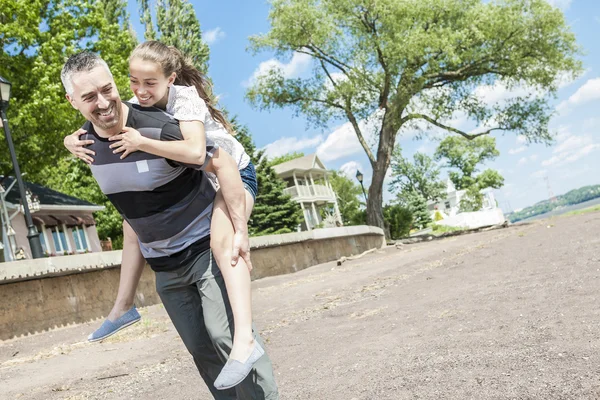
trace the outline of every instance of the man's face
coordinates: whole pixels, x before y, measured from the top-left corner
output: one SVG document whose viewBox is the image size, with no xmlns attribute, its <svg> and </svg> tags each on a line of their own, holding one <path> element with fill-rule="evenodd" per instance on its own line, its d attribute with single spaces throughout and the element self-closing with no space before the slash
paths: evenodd
<svg viewBox="0 0 600 400">
<path fill-rule="evenodd" d="M 80 111 L 82 115 L 96 127 L 105 130 L 109 130 L 118 125 L 121 121 L 122 108 L 119 94 L 113 79 L 104 66 L 98 66 L 89 71 L 78 73 L 72 76 L 73 93 L 66 96 L 74 108 Z"/>
</svg>

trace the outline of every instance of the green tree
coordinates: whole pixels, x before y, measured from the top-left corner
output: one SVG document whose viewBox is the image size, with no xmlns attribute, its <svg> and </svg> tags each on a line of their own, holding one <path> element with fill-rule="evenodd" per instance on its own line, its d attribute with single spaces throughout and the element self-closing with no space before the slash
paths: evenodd
<svg viewBox="0 0 600 400">
<path fill-rule="evenodd" d="M 397 146 L 393 153 L 391 161 L 391 166 L 392 180 L 389 185 L 390 191 L 395 192 L 398 198 L 408 195 L 406 193 L 416 192 L 420 193 L 427 201 L 436 201 L 443 197 L 446 187 L 445 183 L 440 180 L 440 169 L 433 159 L 425 154 L 418 152 L 414 154 L 412 162 L 402 156 L 401 148 Z"/>
<path fill-rule="evenodd" d="M 453 169 L 449 171 L 449 178 L 458 190 L 467 190 L 465 197 L 461 200 L 460 209 L 464 212 L 480 210 L 483 204 L 483 197 L 482 190 L 488 188 L 498 189 L 504 185 L 504 178 L 495 170 L 487 169 L 478 174 L 478 166 L 488 161 L 494 160 L 500 154 L 496 147 L 495 137 L 479 137 L 473 140 L 467 140 L 461 137 L 451 136 L 441 141 L 435 154 L 435 160 L 446 160 L 446 167 Z"/>
<path fill-rule="evenodd" d="M 12 96 L 8 113 L 9 120 L 21 169 L 27 172 L 29 180 L 44 183 L 47 176 L 45 167 L 57 164 L 58 160 L 68 154 L 62 145 L 63 137 L 81 126 L 83 120 L 65 99 L 59 73 L 67 56 L 84 49 L 99 52 L 108 62 L 118 84 L 123 88 L 127 88 L 127 58 L 135 43 L 135 39 L 130 29 L 125 1 L 119 0 L 99 0 L 82 2 L 77 0 L 60 0 L 56 1 L 38 0 L 29 1 L 19 0 L 3 0 L 0 9 L 0 75 L 12 82 Z M 0 174 L 10 175 L 12 167 L 6 146 L 0 146 Z"/>
<path fill-rule="evenodd" d="M 359 185 L 355 184 L 353 180 L 348 178 L 344 174 L 337 171 L 329 171 L 329 181 L 333 190 L 336 194 L 337 199 L 342 221 L 344 225 L 363 225 L 366 223 L 364 210 L 361 210 L 361 205 L 360 196 L 362 196 L 362 191 Z"/>
<path fill-rule="evenodd" d="M 295 232 L 301 220 L 302 214 L 301 209 L 299 204 L 291 200 L 291 196 L 284 193 L 287 184 L 280 178 L 279 178 L 262 150 L 258 156 L 260 160 L 256 167 L 258 186 L 258 193 L 254 209 L 249 222 L 249 233 L 253 236 L 288 233 Z"/>
<path fill-rule="evenodd" d="M 271 165 L 273 166 L 281 164 L 285 162 L 293 160 L 299 158 L 303 157 L 306 155 L 302 152 L 293 152 L 281 156 L 275 157 L 270 160 Z"/>
<path fill-rule="evenodd" d="M 155 8 L 156 26 L 153 23 L 151 3 L 147 0 L 138 0 L 140 11 L 141 22 L 145 27 L 145 40 L 159 40 L 165 44 L 174 46 L 180 50 L 187 56 L 191 58 L 195 67 L 204 73 L 208 72 L 209 49 L 208 45 L 202 40 L 202 34 L 200 24 L 197 18 L 193 5 L 186 0 L 157 0 Z"/>
<path fill-rule="evenodd" d="M 407 208 L 403 207 L 398 204 L 393 205 L 385 205 L 383 211 L 386 225 L 389 230 L 392 239 L 399 239 L 408 236 L 409 233 L 412 226 L 413 218 L 412 212 Z"/>
<path fill-rule="evenodd" d="M 423 229 L 427 227 L 432 222 L 430 213 L 427 207 L 427 201 L 419 192 L 414 191 L 407 194 L 404 198 L 405 203 L 400 203 L 400 207 L 401 206 L 408 209 L 411 213 L 413 217 L 413 225 L 419 229 Z"/>
<path fill-rule="evenodd" d="M 576 75 L 583 70 L 578 58 L 580 50 L 562 12 L 542 0 L 444 0 L 273 0 L 269 17 L 271 28 L 268 33 L 251 37 L 251 51 L 274 51 L 281 59 L 289 59 L 293 54 L 308 55 L 313 62 L 312 74 L 306 77 L 287 77 L 282 68 L 276 68 L 257 78 L 246 94 L 252 104 L 262 109 L 290 106 L 316 124 L 323 125 L 336 118 L 350 123 L 370 161 L 373 171 L 367 208 L 368 224 L 383 227 L 382 190 L 397 136 L 411 128 L 418 122 L 426 122 L 451 133 L 470 139 L 499 130 L 523 134 L 530 142 L 550 142 L 548 123 L 552 110 L 547 101 L 556 91 L 561 74 Z M 520 85 L 532 88 L 531 92 L 506 101 L 489 104 L 473 90 L 480 85 L 501 83 L 510 88 Z M 462 131 L 447 123 L 456 112 L 462 112 L 480 126 L 487 126 L 473 134 Z M 377 126 L 374 147 L 359 122 L 370 117 Z M 548 94 L 539 96 L 538 90 Z"/>
</svg>

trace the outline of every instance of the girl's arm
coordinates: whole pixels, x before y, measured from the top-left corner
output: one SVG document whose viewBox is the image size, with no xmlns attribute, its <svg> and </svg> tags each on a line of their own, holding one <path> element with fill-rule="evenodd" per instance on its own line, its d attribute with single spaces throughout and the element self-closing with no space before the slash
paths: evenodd
<svg viewBox="0 0 600 400">
<path fill-rule="evenodd" d="M 117 141 L 109 146 L 114 149 L 114 153 L 122 153 L 121 160 L 134 151 L 142 151 L 182 163 L 197 165 L 203 165 L 206 157 L 206 136 L 203 123 L 199 121 L 180 121 L 180 128 L 184 140 L 170 141 L 164 141 L 147 138 L 143 136 L 135 129 L 128 127 L 123 127 L 123 133 L 109 138 L 109 141 Z"/>
</svg>

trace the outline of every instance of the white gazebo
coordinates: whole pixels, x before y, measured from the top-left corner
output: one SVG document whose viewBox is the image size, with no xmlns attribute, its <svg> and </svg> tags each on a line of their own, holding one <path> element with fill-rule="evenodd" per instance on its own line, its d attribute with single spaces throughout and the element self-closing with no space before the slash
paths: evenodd
<svg viewBox="0 0 600 400">
<path fill-rule="evenodd" d="M 274 166 L 275 173 L 286 182 L 288 187 L 284 191 L 285 193 L 291 195 L 292 199 L 300 204 L 302 208 L 304 217 L 303 230 L 311 230 L 322 225 L 324 222 L 320 212 L 321 209 L 325 209 L 328 213 L 334 217 L 337 225 L 341 226 L 342 222 L 336 196 L 329 182 L 327 170 L 316 154 L 311 154 Z"/>
</svg>

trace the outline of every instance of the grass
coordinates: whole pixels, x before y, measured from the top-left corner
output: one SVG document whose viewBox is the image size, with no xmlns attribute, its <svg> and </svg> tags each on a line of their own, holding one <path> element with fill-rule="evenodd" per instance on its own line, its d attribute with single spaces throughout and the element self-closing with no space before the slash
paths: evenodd
<svg viewBox="0 0 600 400">
<path fill-rule="evenodd" d="M 600 211 L 600 205 L 596 205 L 591 207 L 578 210 L 571 211 L 567 213 L 563 214 L 563 216 L 567 216 L 580 215 L 595 212 Z"/>
<path fill-rule="evenodd" d="M 431 225 L 432 231 L 437 234 L 441 234 L 444 233 L 461 231 L 465 230 L 465 228 L 459 227 L 453 227 L 444 225 L 436 224 L 435 223 Z"/>
</svg>

